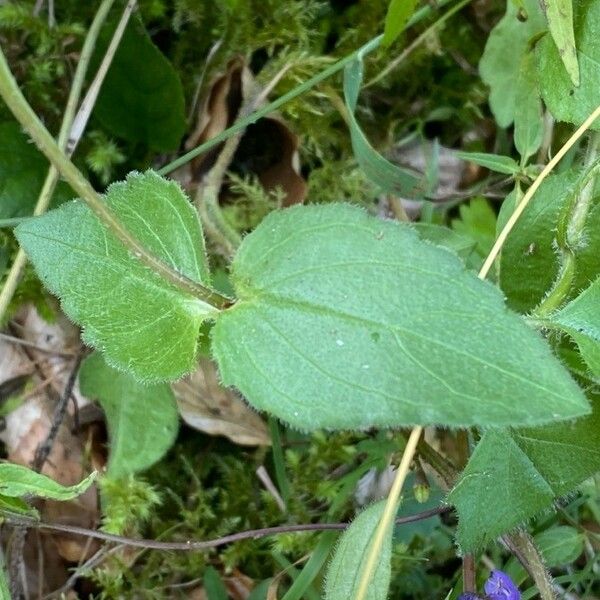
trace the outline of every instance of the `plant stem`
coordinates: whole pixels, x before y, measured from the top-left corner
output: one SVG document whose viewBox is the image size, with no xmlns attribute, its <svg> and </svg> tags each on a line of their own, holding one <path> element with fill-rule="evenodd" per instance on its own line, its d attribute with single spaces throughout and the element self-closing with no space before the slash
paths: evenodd
<svg viewBox="0 0 600 600">
<path fill-rule="evenodd" d="M 544 565 L 540 554 L 532 539 L 526 531 L 518 531 L 517 532 L 503 536 L 503 540 L 528 572 L 532 578 L 539 591 L 540 600 L 556 600 L 551 577 Z"/>
<path fill-rule="evenodd" d="M 434 449 L 425 439 L 421 439 L 417 446 L 417 451 L 420 457 L 431 467 L 435 470 L 442 479 L 447 490 L 451 489 L 455 484 L 459 474 L 458 470 L 443 456 Z"/>
<path fill-rule="evenodd" d="M 368 42 L 357 50 L 347 55 L 303 83 L 264 107 L 241 119 L 227 129 L 158 170 L 159 175 L 164 175 L 180 167 L 199 155 L 204 153 L 259 120 L 293 99 L 301 95 L 322 81 L 340 71 L 348 64 L 357 58 L 366 55 L 379 47 L 384 35 L 379 35 Z M 427 5 L 416 11 L 405 27 L 405 30 L 428 16 L 433 10 L 432 5 Z M 436 5 L 438 9 L 448 4 L 451 0 L 439 0 Z"/>
<path fill-rule="evenodd" d="M 177 288 L 217 308 L 221 308 L 228 303 L 229 299 L 178 272 L 147 251 L 140 242 L 125 229 L 88 181 L 72 162 L 66 157 L 50 134 L 33 111 L 22 94 L 8 66 L 4 54 L 0 49 L 0 95 L 17 120 L 27 132 L 40 150 L 57 169 L 64 178 L 98 218 L 115 237 L 147 266 Z"/>
<path fill-rule="evenodd" d="M 558 276 L 552 288 L 543 300 L 533 312 L 535 318 L 544 319 L 561 306 L 571 291 L 576 272 L 576 252 L 581 243 L 586 221 L 593 198 L 595 184 L 600 168 L 600 159 L 597 159 L 599 136 L 596 132 L 590 141 L 586 163 L 589 167 L 572 193 L 570 204 L 567 208 L 567 213 L 559 226 L 557 234 L 557 245 L 559 250 L 560 264 Z"/>
<path fill-rule="evenodd" d="M 600 104 L 573 134 L 544 168 L 529 188 L 513 212 L 497 238 L 479 273 L 480 279 L 485 279 L 495 260 L 499 254 L 509 234 L 519 218 L 529 203 L 531 199 L 544 180 L 581 136 L 585 133 L 600 115 Z"/>
<path fill-rule="evenodd" d="M 64 151 L 69 133 L 81 95 L 86 75 L 99 33 L 115 0 L 103 0 L 96 13 L 85 39 L 73 79 L 63 117 L 58 137 L 58 146 Z M 24 251 L 20 247 L 10 269 L 6 280 L 0 292 L 0 323 L 2 321 L 15 292 L 27 259 Z M 58 171 L 51 165 L 34 209 L 34 216 L 40 215 L 46 212 L 58 180 Z"/>
<path fill-rule="evenodd" d="M 369 549 L 369 554 L 363 572 L 362 572 L 355 600 L 363 600 L 366 598 L 368 587 L 372 578 L 384 539 L 388 533 L 398 506 L 401 491 L 412 461 L 416 451 L 418 442 L 423 430 L 423 426 L 415 426 L 412 430 L 403 453 L 393 484 L 388 496 L 382 517 L 378 525 L 372 542 Z"/>
</svg>

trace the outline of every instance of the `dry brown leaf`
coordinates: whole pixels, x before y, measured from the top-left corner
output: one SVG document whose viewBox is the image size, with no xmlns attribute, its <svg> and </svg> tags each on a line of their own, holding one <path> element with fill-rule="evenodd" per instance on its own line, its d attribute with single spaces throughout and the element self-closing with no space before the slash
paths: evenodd
<svg viewBox="0 0 600 600">
<path fill-rule="evenodd" d="M 255 174 L 267 193 L 279 189 L 283 191 L 283 206 L 289 206 L 303 202 L 307 193 L 306 183 L 300 174 L 298 148 L 300 139 L 292 132 L 284 121 L 274 113 L 246 129 L 233 160 L 243 165 L 244 174 Z M 255 103 L 255 109 L 265 104 L 266 100 L 261 97 L 262 90 L 242 57 L 236 57 L 230 61 L 225 72 L 213 80 L 199 110 L 195 129 L 186 142 L 186 148 L 191 149 L 219 134 L 234 123 L 243 105 Z M 192 160 L 190 164 L 177 172 L 176 178 L 185 186 L 193 190 L 215 164 L 224 144 L 220 145 Z M 222 188 L 222 201 L 227 195 L 227 188 Z"/>
<path fill-rule="evenodd" d="M 235 392 L 220 385 L 215 364 L 208 359 L 202 358 L 196 371 L 189 376 L 173 384 L 173 388 L 181 416 L 186 423 L 195 429 L 211 435 L 224 435 L 237 444 L 246 445 L 270 445 L 270 440 L 265 423 Z"/>
</svg>

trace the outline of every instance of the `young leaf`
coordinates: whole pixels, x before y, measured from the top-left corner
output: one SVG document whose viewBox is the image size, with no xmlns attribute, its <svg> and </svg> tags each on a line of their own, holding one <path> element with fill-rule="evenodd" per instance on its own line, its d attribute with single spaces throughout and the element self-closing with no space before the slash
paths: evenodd
<svg viewBox="0 0 600 600">
<path fill-rule="evenodd" d="M 110 444 L 110 456 L 108 466 L 108 475 L 114 478 L 120 478 L 143 470 L 151 466 L 161 458 L 173 444 L 177 434 L 179 420 L 174 395 L 167 383 L 148 385 L 140 383 L 130 375 L 116 371 L 107 365 L 101 356 L 96 353 L 86 359 L 79 374 L 80 387 L 83 394 L 99 401 L 106 415 Z"/>
<path fill-rule="evenodd" d="M 555 499 L 572 491 L 575 487 L 600 469 L 600 399 L 596 397 L 594 414 L 571 424 L 560 424 L 537 428 L 511 430 L 492 430 L 485 433 L 472 455 L 458 483 L 448 496 L 448 502 L 456 506 L 459 517 L 457 540 L 463 551 L 468 552 L 475 551 L 494 539 L 551 506 Z"/>
<path fill-rule="evenodd" d="M 348 112 L 349 125 L 353 150 L 356 160 L 367 177 L 383 190 L 398 195 L 409 198 L 422 198 L 427 189 L 426 177 L 409 169 L 394 164 L 387 160 L 372 147 L 359 125 L 355 115 L 357 103 L 363 76 L 363 64 L 361 59 L 357 58 L 344 69 L 344 94 Z"/>
<path fill-rule="evenodd" d="M 301 429 L 389 427 L 419 423 L 444 423 L 451 426 L 517 424 L 537 424 L 588 413 L 587 401 L 541 338 L 512 313 L 506 310 L 498 290 L 467 272 L 455 254 L 419 239 L 412 227 L 371 217 L 356 207 L 336 204 L 293 208 L 270 214 L 253 233 L 245 238 L 232 264 L 232 280 L 239 299 L 234 306 L 220 313 L 212 334 L 212 345 L 224 383 L 236 386 L 255 407 L 265 410 Z"/>
<path fill-rule="evenodd" d="M 194 368 L 199 326 L 216 311 L 210 306 L 166 282 L 127 251 L 120 241 L 109 232 L 82 202 L 74 201 L 16 228 L 15 233 L 46 286 L 61 299 L 64 312 L 84 328 L 83 339 L 102 351 L 109 363 L 144 380 L 176 379 Z M 151 172 L 130 174 L 126 181 L 110 185 L 105 200 L 118 219 L 150 252 L 191 279 L 208 285 L 209 277 L 201 228 L 197 215 L 178 185 Z"/>
<path fill-rule="evenodd" d="M 107 131 L 115 136 L 132 142 L 145 144 L 153 150 L 165 152 L 176 150 L 186 129 L 185 102 L 182 85 L 177 73 L 170 63 L 153 43 L 140 20 L 133 17 L 129 22 L 101 89 L 93 113 Z M 96 49 L 94 65 L 98 65 L 109 44 L 114 28 L 107 27 L 101 35 Z"/>
<path fill-rule="evenodd" d="M 41 474 L 21 465 L 10 463 L 0 463 L 0 495 L 17 498 L 29 495 L 37 497 L 61 501 L 70 500 L 78 496 L 87 490 L 96 478 L 96 472 L 92 473 L 78 484 L 71 486 L 64 486 Z"/>
<path fill-rule="evenodd" d="M 358 588 L 374 535 L 385 507 L 385 500 L 374 504 L 359 514 L 351 525 L 342 535 L 328 570 L 324 590 L 324 600 L 345 600 L 356 597 Z M 391 553 L 393 528 L 390 528 L 385 537 L 373 576 L 366 595 L 365 600 L 383 600 L 387 599 L 391 575 Z"/>
<path fill-rule="evenodd" d="M 389 47 L 393 42 L 402 32 L 406 24 L 414 12 L 418 0 L 391 0 L 388 9 L 385 20 L 384 31 L 384 36 L 382 42 L 382 47 Z"/>
<path fill-rule="evenodd" d="M 516 100 L 517 84 L 522 57 L 527 50 L 530 40 L 545 29 L 544 19 L 539 6 L 538 0 L 525 0 L 519 3 L 510 0 L 506 0 L 506 13 L 489 35 L 483 56 L 479 64 L 479 68 L 482 79 L 490 88 L 489 104 L 497 122 L 500 127 L 507 127 L 513 122 L 516 112 Z M 524 10 L 520 9 L 519 4 L 523 6 Z"/>
<path fill-rule="evenodd" d="M 583 551 L 584 547 L 585 535 L 573 527 L 565 526 L 557 526 L 550 529 L 546 530 L 535 536 L 534 540 L 541 553 L 547 567 L 550 568 L 567 565 L 576 561 Z"/>
<path fill-rule="evenodd" d="M 520 108 L 515 112 L 514 121 L 514 142 L 517 149 L 522 158 L 523 163 L 527 162 L 528 158 L 536 152 L 542 143 L 543 133 L 542 105 L 538 90 L 535 58 L 533 52 L 526 52 L 523 56 L 517 80 L 517 86 L 515 98 L 516 105 Z"/>
<path fill-rule="evenodd" d="M 532 202 L 528 205 L 508 237 L 501 254 L 499 276 L 500 285 L 507 298 L 507 305 L 521 313 L 527 313 L 537 306 L 551 287 L 557 276 L 559 265 L 555 244 L 557 225 L 563 210 L 569 201 L 580 174 L 575 171 L 567 171 L 558 175 L 551 175 L 542 184 Z M 600 202 L 591 209 L 586 222 L 586 244 L 574 249 L 576 256 L 576 274 L 572 288 L 575 292 L 580 289 L 585 288 L 600 274 L 600 264 L 597 257 L 600 250 Z M 514 209 L 514 194 L 505 201 L 499 216 L 499 226 Z"/>
<path fill-rule="evenodd" d="M 579 86 L 580 81 L 574 32 L 573 21 L 573 7 L 572 0 L 543 0 L 543 5 L 546 15 L 548 21 L 549 29 L 563 64 L 574 86 Z"/>
<path fill-rule="evenodd" d="M 508 156 L 486 153 L 459 151 L 455 152 L 456 156 L 466 161 L 472 162 L 489 169 L 493 171 L 509 175 L 515 175 L 519 173 L 521 169 L 518 163 L 512 158 Z"/>
<path fill-rule="evenodd" d="M 578 88 L 573 83 L 563 64 L 560 52 L 551 36 L 545 36 L 538 45 L 536 51 L 542 96 L 548 108 L 557 120 L 573 123 L 577 125 L 581 124 L 600 103 L 600 46 L 597 42 L 600 31 L 600 0 L 591 0 L 586 2 L 575 2 L 574 7 L 575 36 L 577 47 L 581 83 Z M 600 131 L 600 122 L 596 121 L 592 127 Z"/>
<path fill-rule="evenodd" d="M 551 321 L 570 335 L 578 345 L 582 356 L 594 374 L 600 376 L 600 278 L 594 281 L 591 285 L 572 301 L 552 316 Z"/>
</svg>

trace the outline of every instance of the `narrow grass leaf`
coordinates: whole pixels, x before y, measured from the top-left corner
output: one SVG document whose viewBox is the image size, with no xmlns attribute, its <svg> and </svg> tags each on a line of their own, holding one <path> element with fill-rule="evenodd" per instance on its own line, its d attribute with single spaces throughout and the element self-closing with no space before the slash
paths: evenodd
<svg viewBox="0 0 600 600">
<path fill-rule="evenodd" d="M 509 175 L 515 175 L 519 173 L 521 169 L 518 163 L 513 158 L 506 156 L 488 153 L 456 151 L 456 156 L 466 161 L 472 162 L 496 172 Z"/>
<path fill-rule="evenodd" d="M 558 50 L 558 53 L 573 85 L 579 86 L 580 78 L 577 54 L 575 44 L 575 40 L 573 20 L 573 4 L 572 0 L 542 0 L 551 35 Z"/>
<path fill-rule="evenodd" d="M 372 147 L 358 123 L 355 113 L 357 106 L 357 102 L 363 77 L 363 61 L 358 57 L 346 67 L 344 73 L 344 93 L 347 111 L 353 151 L 357 161 L 366 176 L 384 191 L 410 198 L 423 198 L 428 186 L 425 176 L 410 169 L 401 167 L 390 162 Z"/>
</svg>

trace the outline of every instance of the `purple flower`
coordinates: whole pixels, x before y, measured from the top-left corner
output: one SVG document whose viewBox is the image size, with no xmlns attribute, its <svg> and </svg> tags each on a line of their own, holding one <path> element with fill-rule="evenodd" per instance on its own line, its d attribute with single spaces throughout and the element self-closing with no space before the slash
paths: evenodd
<svg viewBox="0 0 600 600">
<path fill-rule="evenodd" d="M 467 593 L 463 593 L 459 596 L 458 600 L 481 600 L 481 596 L 477 594 L 470 592 L 465 592 Z"/>
<path fill-rule="evenodd" d="M 519 591 L 509 576 L 503 572 L 498 570 L 493 570 L 490 577 L 485 584 L 484 588 L 485 592 L 490 600 L 520 600 L 521 596 Z"/>
</svg>

